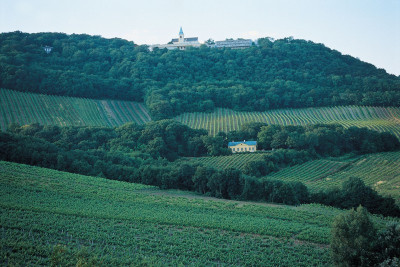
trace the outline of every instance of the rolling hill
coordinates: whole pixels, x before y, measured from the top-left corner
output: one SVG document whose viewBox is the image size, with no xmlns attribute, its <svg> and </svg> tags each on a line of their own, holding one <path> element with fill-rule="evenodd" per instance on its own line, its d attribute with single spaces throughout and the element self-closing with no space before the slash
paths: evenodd
<svg viewBox="0 0 400 267">
<path fill-rule="evenodd" d="M 0 216 L 2 232 L 1 238 L 0 263 L 4 265 L 48 265 L 52 263 L 74 264 L 78 262 L 107 265 L 149 264 L 154 265 L 277 265 L 317 266 L 330 264 L 328 247 L 331 224 L 334 216 L 344 211 L 318 205 L 285 206 L 222 200 L 198 196 L 192 193 L 181 191 L 163 191 L 153 187 L 73 174 L 42 168 L 7 162 L 0 162 Z M 380 225 L 388 221 L 379 217 L 373 219 Z"/>
<path fill-rule="evenodd" d="M 215 49 L 204 46 L 183 51 L 177 50 L 157 49 L 151 53 L 146 45 L 139 46 L 129 41 L 116 38 L 110 39 L 82 34 L 44 33 L 29 33 L 18 32 L 0 33 L 0 88 L 46 94 L 98 99 L 112 99 L 145 102 L 154 119 L 169 118 L 187 112 L 209 112 L 217 108 L 227 108 L 235 110 L 264 111 L 269 109 L 356 105 L 371 106 L 400 106 L 400 77 L 388 74 L 382 69 L 314 42 L 290 38 L 285 38 L 272 41 L 268 38 L 258 38 L 258 45 L 243 50 L 225 49 Z M 42 46 L 52 46 L 52 51 L 47 55 Z"/>
<path fill-rule="evenodd" d="M 38 123 L 42 125 L 75 126 L 103 126 L 110 127 L 119 126 L 128 122 L 134 122 L 138 124 L 142 124 L 151 120 L 147 110 L 144 105 L 136 102 L 109 100 L 96 100 L 80 98 L 56 96 L 20 92 L 11 90 L 0 89 L 0 129 L 4 131 L 10 123 L 16 123 L 22 125 L 34 123 Z"/>
</svg>

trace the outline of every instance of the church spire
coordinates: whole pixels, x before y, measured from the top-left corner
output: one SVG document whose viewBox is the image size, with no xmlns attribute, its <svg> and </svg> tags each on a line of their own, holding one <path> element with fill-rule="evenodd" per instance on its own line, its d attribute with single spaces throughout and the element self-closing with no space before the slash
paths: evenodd
<svg viewBox="0 0 400 267">
<path fill-rule="evenodd" d="M 180 29 L 179 35 L 183 35 L 183 31 L 181 26 Z"/>
</svg>

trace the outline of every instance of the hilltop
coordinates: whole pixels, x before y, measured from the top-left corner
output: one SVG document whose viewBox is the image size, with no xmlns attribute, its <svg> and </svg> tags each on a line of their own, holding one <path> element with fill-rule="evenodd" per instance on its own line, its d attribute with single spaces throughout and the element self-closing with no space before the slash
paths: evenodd
<svg viewBox="0 0 400 267">
<path fill-rule="evenodd" d="M 138 46 L 131 42 L 117 38 L 107 39 L 97 36 L 56 33 L 45 33 L 29 34 L 20 32 L 0 33 L 0 87 L 10 89 L 55 95 L 86 97 L 100 99 L 118 99 L 145 102 L 154 119 L 169 118 L 185 112 L 212 111 L 215 107 L 246 111 L 262 111 L 279 108 L 292 108 L 343 105 L 400 106 L 400 78 L 386 73 L 372 65 L 313 42 L 288 38 L 272 41 L 267 38 L 259 39 L 258 45 L 244 50 L 214 49 L 203 46 L 182 51 L 157 50 L 150 52 L 147 46 Z M 52 46 L 52 51 L 48 54 L 44 51 L 43 46 Z"/>
</svg>

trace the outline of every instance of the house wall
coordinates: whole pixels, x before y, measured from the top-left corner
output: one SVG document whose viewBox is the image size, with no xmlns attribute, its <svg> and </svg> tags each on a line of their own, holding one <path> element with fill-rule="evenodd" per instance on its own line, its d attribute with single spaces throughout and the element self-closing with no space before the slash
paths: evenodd
<svg viewBox="0 0 400 267">
<path fill-rule="evenodd" d="M 230 146 L 229 148 L 231 149 L 233 153 L 246 152 L 255 152 L 256 150 L 256 145 L 239 144 L 235 146 Z"/>
</svg>

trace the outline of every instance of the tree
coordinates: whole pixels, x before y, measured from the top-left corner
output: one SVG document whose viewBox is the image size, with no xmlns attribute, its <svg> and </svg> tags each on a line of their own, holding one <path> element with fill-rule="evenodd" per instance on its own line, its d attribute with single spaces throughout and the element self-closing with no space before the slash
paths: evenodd
<svg viewBox="0 0 400 267">
<path fill-rule="evenodd" d="M 337 266 L 369 266 L 372 262 L 372 256 L 373 243 L 376 237 L 376 230 L 372 222 L 366 209 L 361 206 L 359 206 L 356 210 L 352 209 L 346 213 L 336 217 L 333 224 L 331 242 L 331 250 L 333 262 Z"/>
</svg>

